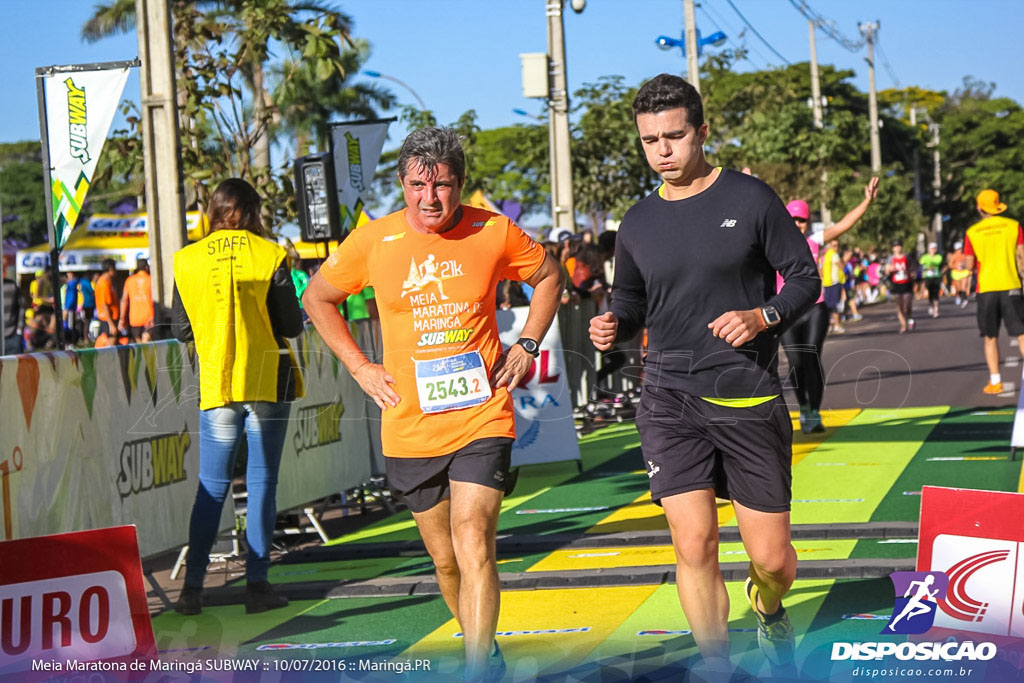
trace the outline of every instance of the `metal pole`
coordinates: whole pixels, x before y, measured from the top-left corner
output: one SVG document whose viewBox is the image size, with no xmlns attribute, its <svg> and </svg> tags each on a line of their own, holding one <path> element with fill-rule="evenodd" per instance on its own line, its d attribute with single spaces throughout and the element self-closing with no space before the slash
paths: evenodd
<svg viewBox="0 0 1024 683">
<path fill-rule="evenodd" d="M 934 173 L 933 182 L 933 230 L 936 237 L 935 241 L 939 244 L 941 249 L 945 252 L 942 239 L 942 219 L 940 203 L 941 195 L 941 172 L 939 142 L 940 140 L 940 125 L 932 122 L 931 126 L 933 134 L 933 169 Z"/>
<path fill-rule="evenodd" d="M 171 41 L 172 22 L 167 0 L 136 0 L 136 18 L 141 65 L 140 78 L 146 207 L 151 270 L 154 302 L 162 306 L 161 312 L 171 305 L 173 286 L 173 256 L 187 241 L 184 217 L 184 194 L 179 148 L 179 128 L 176 101 L 176 86 Z"/>
<path fill-rule="evenodd" d="M 45 76 L 37 70 L 36 76 L 40 126 L 42 161 L 44 169 L 44 194 L 48 236 L 50 252 L 51 285 L 53 292 L 55 327 L 55 341 L 57 349 L 63 349 L 64 341 L 59 281 L 59 258 L 58 237 L 55 232 L 52 197 L 51 178 L 51 165 L 49 149 L 45 88 Z"/>
<path fill-rule="evenodd" d="M 554 206 L 553 227 L 564 227 L 576 233 L 571 160 L 569 122 L 569 104 L 564 37 L 564 26 L 562 18 L 562 0 L 546 0 L 546 8 L 548 35 L 548 52 L 550 60 L 551 93 L 549 102 L 553 144 L 552 149 L 556 181 L 553 188 L 558 203 Z"/>
<path fill-rule="evenodd" d="M 919 151 L 916 144 L 912 152 L 914 173 L 913 180 L 913 195 L 915 200 L 921 205 L 922 199 L 920 184 L 920 166 Z M 917 131 L 917 110 L 916 103 L 909 108 L 909 118 L 910 124 L 916 135 Z"/>
<path fill-rule="evenodd" d="M 812 109 L 814 120 L 814 124 L 817 129 L 823 129 L 823 111 L 818 64 L 816 50 L 815 25 L 813 21 L 809 20 L 809 33 L 810 55 L 812 100 Z M 828 173 L 827 169 L 823 163 L 821 178 L 820 200 L 821 208 L 821 218 L 825 228 L 831 224 L 831 216 L 827 204 L 827 185 Z M 824 155 L 824 149 L 819 153 Z"/>
<path fill-rule="evenodd" d="M 557 156 L 554 117 L 554 106 L 550 98 L 548 102 L 549 152 L 550 198 L 551 207 L 552 231 L 559 225 L 558 220 L 559 211 L 558 194 L 558 166 L 556 160 Z"/>
<path fill-rule="evenodd" d="M 874 49 L 874 37 L 881 24 L 877 20 L 873 22 L 868 22 L 861 25 L 861 31 L 865 34 L 868 53 L 867 59 L 869 70 L 869 110 L 871 157 L 871 168 L 873 173 L 877 174 L 880 170 L 881 164 L 876 85 L 875 76 Z"/>
<path fill-rule="evenodd" d="M 698 55 L 698 42 L 694 0 L 684 0 L 685 46 L 687 65 L 688 80 L 700 93 Z"/>
</svg>

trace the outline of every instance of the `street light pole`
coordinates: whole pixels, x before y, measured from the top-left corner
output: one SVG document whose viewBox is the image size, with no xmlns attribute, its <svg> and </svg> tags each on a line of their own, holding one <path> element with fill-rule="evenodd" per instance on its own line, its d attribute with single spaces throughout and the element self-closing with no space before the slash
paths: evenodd
<svg viewBox="0 0 1024 683">
<path fill-rule="evenodd" d="M 428 111 L 427 107 L 422 99 L 415 90 L 414 90 L 407 84 L 397 78 L 371 70 L 363 70 L 364 75 L 374 78 L 389 80 L 400 85 L 410 92 L 420 105 L 421 110 Z"/>
<path fill-rule="evenodd" d="M 549 137 L 551 156 L 552 214 L 552 228 L 567 228 L 574 233 L 576 232 L 571 161 L 569 122 L 569 104 L 564 36 L 564 25 L 562 17 L 563 0 L 546 0 L 547 42 L 550 68 L 549 125 Z"/>
<path fill-rule="evenodd" d="M 694 0 L 684 0 L 685 44 L 685 49 L 687 61 L 687 71 L 689 81 L 700 93 L 698 55 L 698 41 Z"/>
<path fill-rule="evenodd" d="M 880 172 L 881 165 L 877 97 L 875 77 L 874 48 L 875 36 L 880 27 L 880 22 L 866 22 L 858 26 L 861 32 L 865 35 L 868 53 L 867 59 L 869 70 L 869 112 L 872 174 L 876 174 Z"/>
<path fill-rule="evenodd" d="M 809 33 L 810 55 L 812 100 L 812 108 L 814 120 L 814 124 L 817 129 L 823 129 L 823 111 L 819 72 L 816 49 L 815 24 L 813 20 L 809 20 Z M 820 200 L 821 206 L 821 218 L 825 228 L 831 224 L 831 215 L 827 205 L 827 188 L 828 172 L 823 163 L 821 178 Z"/>
</svg>

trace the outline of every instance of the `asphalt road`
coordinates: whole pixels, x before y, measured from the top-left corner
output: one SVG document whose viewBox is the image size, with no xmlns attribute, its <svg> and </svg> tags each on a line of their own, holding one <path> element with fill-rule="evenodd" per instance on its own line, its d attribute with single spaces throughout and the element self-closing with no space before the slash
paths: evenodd
<svg viewBox="0 0 1024 683">
<path fill-rule="evenodd" d="M 823 408 L 883 408 L 940 405 L 967 407 L 1016 407 L 1022 367 L 1019 351 L 1003 330 L 1000 338 L 1001 368 L 1005 392 L 997 396 L 985 395 L 982 390 L 989 380 L 981 341 L 976 324 L 976 306 L 973 302 L 963 311 L 954 306 L 952 299 L 943 298 L 940 307 L 940 318 L 932 319 L 928 314 L 927 300 L 914 302 L 916 329 L 900 336 L 895 306 L 892 302 L 862 307 L 863 321 L 845 324 L 846 334 L 827 336 L 822 356 L 826 380 Z M 780 376 L 786 377 L 788 367 L 783 353 L 780 363 Z M 792 391 L 787 391 L 785 396 L 795 403 Z"/>
</svg>

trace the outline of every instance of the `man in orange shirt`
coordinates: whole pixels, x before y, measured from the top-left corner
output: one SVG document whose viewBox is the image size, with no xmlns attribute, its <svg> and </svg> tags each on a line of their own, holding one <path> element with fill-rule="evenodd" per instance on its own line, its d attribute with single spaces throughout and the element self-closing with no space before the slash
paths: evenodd
<svg viewBox="0 0 1024 683">
<path fill-rule="evenodd" d="M 464 635 L 467 680 L 498 680 L 506 666 L 494 639 L 498 617 L 499 585 L 496 561 L 496 524 L 509 473 L 514 427 L 511 391 L 529 369 L 557 309 L 563 281 L 559 264 L 507 217 L 459 204 L 465 177 L 465 157 L 458 137 L 451 129 L 427 128 L 410 133 L 399 152 L 398 169 L 407 207 L 353 231 L 312 279 L 303 297 L 304 308 L 326 342 L 364 390 L 382 410 L 382 442 L 389 488 L 409 506 L 434 565 L 440 590 Z M 371 363 L 357 346 L 336 306 L 368 285 L 374 288 L 380 315 L 384 346 L 384 365 Z M 495 287 L 503 279 L 523 280 L 535 288 L 528 317 L 518 342 L 503 353 L 496 324 Z"/>
<path fill-rule="evenodd" d="M 119 311 L 118 298 L 113 280 L 116 269 L 115 260 L 107 258 L 102 263 L 102 270 L 94 288 L 96 308 L 96 317 L 100 322 L 100 329 L 97 346 L 103 346 L 108 345 L 99 341 L 101 339 L 112 339 L 112 343 L 116 343 L 118 329 Z"/>
<path fill-rule="evenodd" d="M 133 342 L 151 342 L 150 330 L 154 321 L 154 309 L 148 259 L 140 258 L 137 262 L 136 272 L 126 280 L 120 306 L 120 319 L 119 330 L 121 334 L 130 336 Z"/>
<path fill-rule="evenodd" d="M 987 394 L 999 394 L 1003 392 L 998 343 L 1000 324 L 1005 325 L 1007 333 L 1018 338 L 1020 351 L 1024 356 L 1024 302 L 1021 274 L 1024 270 L 1024 231 L 1018 221 L 1000 215 L 1008 208 L 995 190 L 987 189 L 979 193 L 976 199 L 976 208 L 983 219 L 968 228 L 965 238 L 964 252 L 967 270 L 973 270 L 976 262 L 978 267 L 977 304 L 977 319 L 980 332 L 984 340 L 984 352 L 990 375 L 989 381 L 982 391 Z"/>
</svg>

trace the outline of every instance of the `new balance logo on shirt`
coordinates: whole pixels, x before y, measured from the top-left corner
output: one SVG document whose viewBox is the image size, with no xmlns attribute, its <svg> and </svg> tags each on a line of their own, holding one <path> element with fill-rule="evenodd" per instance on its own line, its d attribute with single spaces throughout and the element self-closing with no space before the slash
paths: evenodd
<svg viewBox="0 0 1024 683">
<path fill-rule="evenodd" d="M 725 219 L 720 226 L 724 228 L 731 228 L 736 226 L 738 219 Z"/>
</svg>

